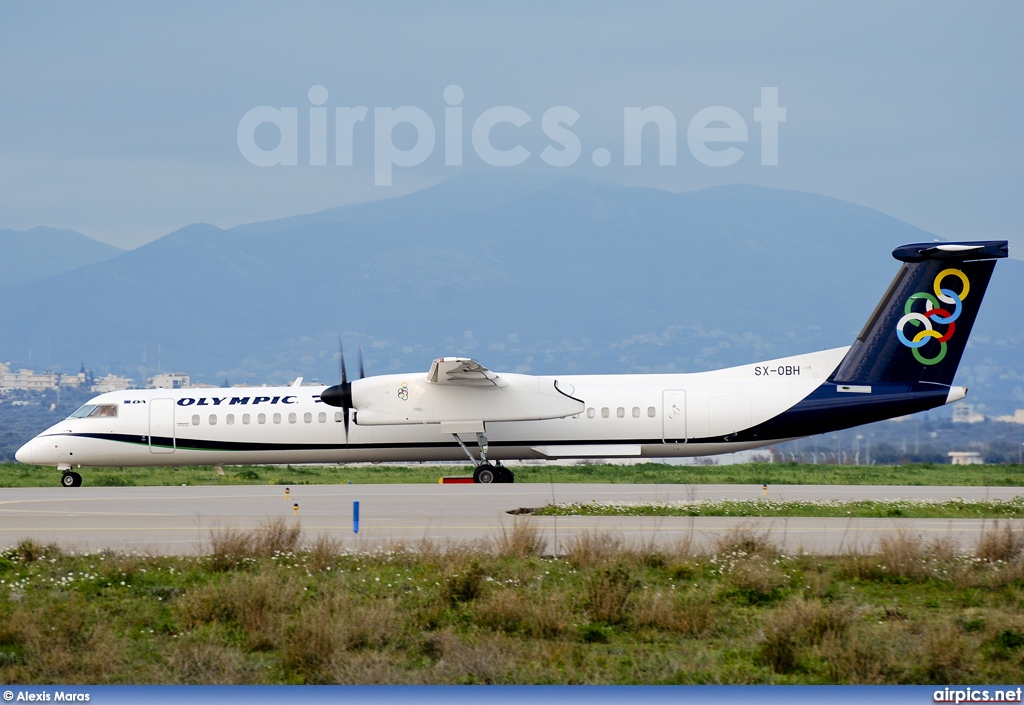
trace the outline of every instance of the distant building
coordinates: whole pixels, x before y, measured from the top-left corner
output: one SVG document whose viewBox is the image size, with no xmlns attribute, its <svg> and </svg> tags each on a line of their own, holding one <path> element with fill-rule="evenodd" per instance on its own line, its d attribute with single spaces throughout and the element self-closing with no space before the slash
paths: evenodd
<svg viewBox="0 0 1024 705">
<path fill-rule="evenodd" d="M 39 391 L 57 389 L 60 374 L 52 372 L 36 373 L 32 370 L 22 369 L 17 372 L 10 372 L 9 367 L 5 365 L 7 371 L 0 373 L 0 388 Z"/>
<path fill-rule="evenodd" d="M 985 421 L 985 415 L 975 411 L 975 406 L 965 403 L 959 403 L 954 405 L 953 410 L 952 423 L 979 423 Z"/>
<path fill-rule="evenodd" d="M 79 387 L 87 384 L 87 376 L 85 372 L 81 372 L 74 375 L 60 374 L 59 385 L 64 388 L 71 387 Z"/>
<path fill-rule="evenodd" d="M 134 380 L 118 376 L 111 373 L 102 379 L 97 379 L 91 387 L 92 391 L 101 393 L 124 390 L 134 388 Z"/>
<path fill-rule="evenodd" d="M 1024 409 L 1016 409 L 1013 415 L 1001 416 L 993 418 L 995 421 L 1020 424 L 1024 426 Z"/>
<path fill-rule="evenodd" d="M 969 452 L 949 452 L 948 455 L 951 459 L 951 464 L 958 465 L 963 465 L 984 464 L 984 460 L 981 456 L 980 452 L 971 451 Z"/>
<path fill-rule="evenodd" d="M 23 369 L 16 372 L 11 372 L 9 363 L 0 363 L 0 393 L 5 393 L 9 390 L 44 391 L 59 388 L 77 387 L 87 382 L 87 377 L 84 371 L 74 375 L 70 375 L 54 372 L 47 372 L 37 373 L 33 370 Z"/>
<path fill-rule="evenodd" d="M 147 381 L 146 388 L 151 389 L 176 389 L 187 388 L 191 386 L 190 377 L 188 374 L 175 372 L 158 374 Z"/>
</svg>

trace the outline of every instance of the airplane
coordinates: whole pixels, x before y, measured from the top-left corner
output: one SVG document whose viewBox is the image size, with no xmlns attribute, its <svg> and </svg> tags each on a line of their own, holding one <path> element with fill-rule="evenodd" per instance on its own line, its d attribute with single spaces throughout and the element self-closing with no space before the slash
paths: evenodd
<svg viewBox="0 0 1024 705">
<path fill-rule="evenodd" d="M 496 373 L 470 358 L 444 357 L 434 360 L 427 372 L 364 376 L 349 382 L 342 353 L 340 384 L 329 387 L 301 386 L 301 378 L 290 386 L 272 387 L 131 390 L 101 394 L 21 447 L 15 457 L 22 463 L 57 467 L 64 487 L 81 486 L 83 477 L 75 470 L 90 467 L 436 461 L 471 460 L 475 483 L 514 482 L 514 474 L 500 461 L 531 459 L 657 458 L 712 455 L 750 449 L 926 410 L 963 399 L 967 390 L 952 383 L 996 261 L 1009 255 L 1007 241 L 909 243 L 891 253 L 903 264 L 853 345 L 712 371 L 683 374 L 539 375 Z"/>
</svg>

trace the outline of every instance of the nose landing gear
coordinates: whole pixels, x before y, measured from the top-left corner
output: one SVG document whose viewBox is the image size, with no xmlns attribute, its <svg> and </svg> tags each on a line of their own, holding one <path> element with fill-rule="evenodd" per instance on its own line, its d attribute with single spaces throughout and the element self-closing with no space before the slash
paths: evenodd
<svg viewBox="0 0 1024 705">
<path fill-rule="evenodd" d="M 78 487 L 82 485 L 82 476 L 78 473 L 71 470 L 69 466 L 60 468 L 62 472 L 60 482 L 63 487 Z"/>
<path fill-rule="evenodd" d="M 79 487 L 82 483 L 82 476 L 78 473 L 69 471 L 63 474 L 61 478 L 61 484 L 66 487 Z"/>
</svg>

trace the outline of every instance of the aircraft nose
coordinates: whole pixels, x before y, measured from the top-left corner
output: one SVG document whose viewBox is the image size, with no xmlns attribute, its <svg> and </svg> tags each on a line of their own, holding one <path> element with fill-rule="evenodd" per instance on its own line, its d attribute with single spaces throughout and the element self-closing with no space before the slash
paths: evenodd
<svg viewBox="0 0 1024 705">
<path fill-rule="evenodd" d="M 15 459 L 19 462 L 24 464 L 39 465 L 45 465 L 51 459 L 47 457 L 46 449 L 50 446 L 37 436 L 23 445 L 15 454 Z"/>
<path fill-rule="evenodd" d="M 33 450 L 34 439 L 21 447 L 15 454 L 15 458 L 19 463 L 28 464 L 32 464 Z"/>
</svg>

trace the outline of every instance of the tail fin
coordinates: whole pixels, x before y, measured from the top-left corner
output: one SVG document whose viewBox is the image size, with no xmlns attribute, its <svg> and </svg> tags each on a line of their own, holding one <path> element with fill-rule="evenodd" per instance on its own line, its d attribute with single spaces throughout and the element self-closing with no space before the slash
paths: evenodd
<svg viewBox="0 0 1024 705">
<path fill-rule="evenodd" d="M 829 381 L 845 384 L 916 383 L 923 382 L 951 385 L 997 259 L 1008 257 L 1008 243 L 1004 241 L 928 243 L 906 245 L 893 250 L 893 256 L 904 264 L 850 350 Z"/>
</svg>

